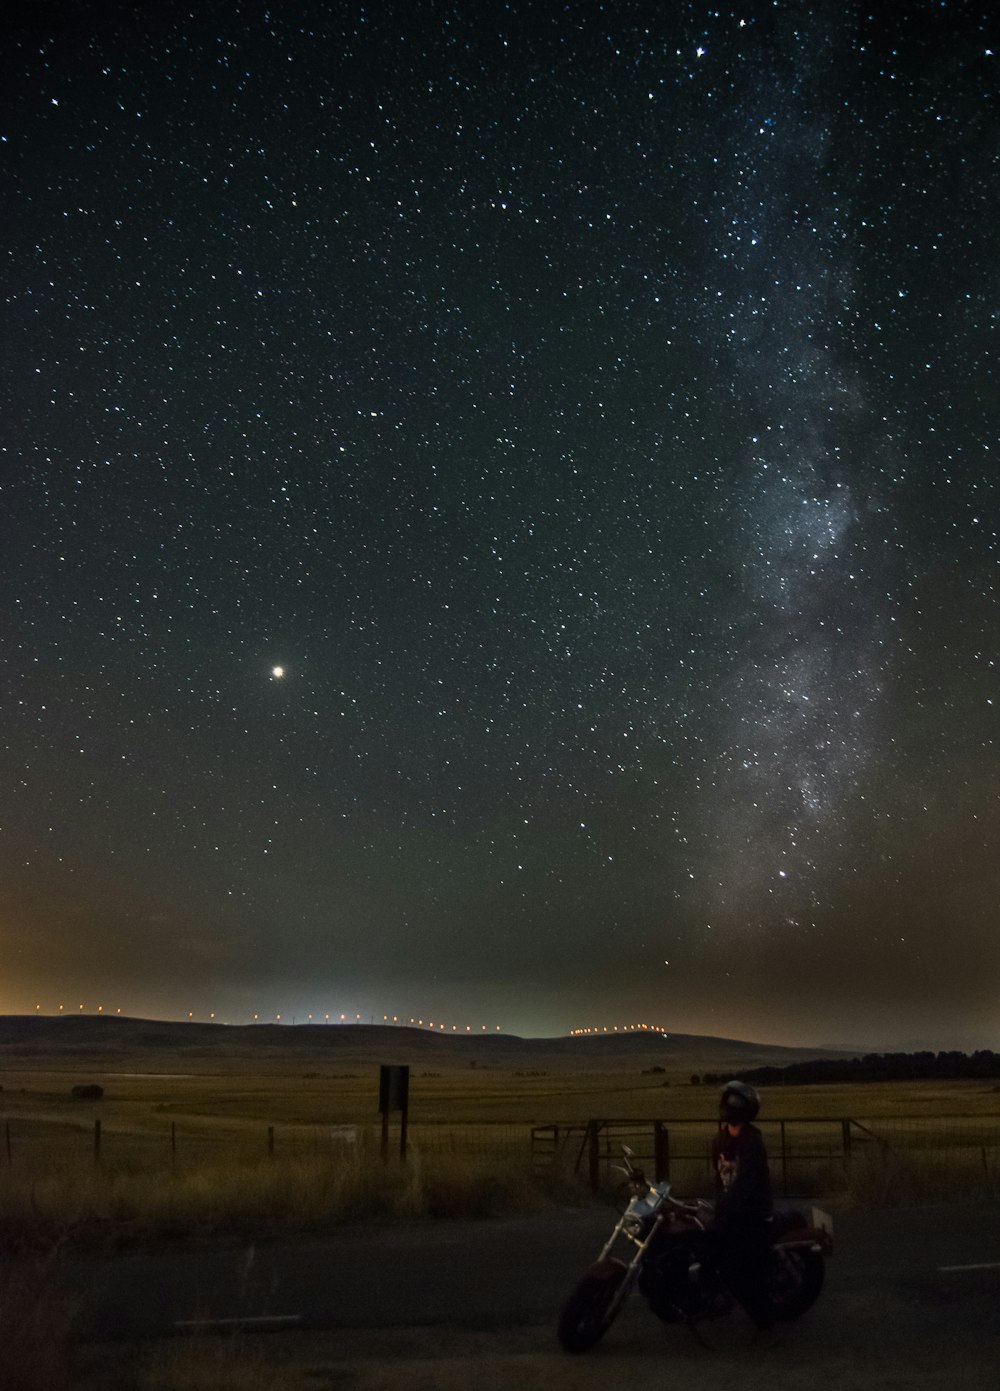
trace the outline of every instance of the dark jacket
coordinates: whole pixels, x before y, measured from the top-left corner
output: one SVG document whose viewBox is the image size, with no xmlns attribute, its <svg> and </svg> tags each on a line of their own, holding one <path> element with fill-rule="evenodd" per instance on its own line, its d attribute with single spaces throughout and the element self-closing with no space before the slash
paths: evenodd
<svg viewBox="0 0 1000 1391">
<path fill-rule="evenodd" d="M 718 1223 L 726 1225 L 763 1222 L 772 1213 L 772 1192 L 766 1151 L 760 1131 L 753 1124 L 744 1124 L 738 1135 L 732 1136 L 723 1125 L 716 1135 L 712 1147 L 712 1161 L 717 1195 L 716 1215 Z"/>
</svg>

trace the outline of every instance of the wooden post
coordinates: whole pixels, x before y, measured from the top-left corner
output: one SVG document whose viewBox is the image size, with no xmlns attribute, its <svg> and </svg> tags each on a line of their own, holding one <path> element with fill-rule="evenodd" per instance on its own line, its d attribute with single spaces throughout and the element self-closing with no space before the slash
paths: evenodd
<svg viewBox="0 0 1000 1391">
<path fill-rule="evenodd" d="M 388 1112 L 383 1110 L 381 1121 L 381 1158 L 383 1163 L 386 1163 L 388 1158 L 388 1147 L 389 1127 Z"/>
<path fill-rule="evenodd" d="M 6 1150 L 8 1167 L 12 1167 L 12 1153 L 11 1138 L 10 1123 L 8 1120 L 5 1125 L 6 1141 Z"/>
<path fill-rule="evenodd" d="M 268 1155 L 273 1157 L 274 1153 L 275 1140 L 274 1127 L 268 1125 L 267 1142 Z"/>
<path fill-rule="evenodd" d="M 851 1122 L 849 1117 L 841 1120 L 842 1135 L 843 1163 L 845 1172 L 849 1171 L 851 1159 Z"/>
<path fill-rule="evenodd" d="M 784 1196 L 788 1197 L 788 1173 L 787 1156 L 786 1133 L 786 1124 L 784 1119 L 781 1119 L 780 1125 L 781 1164 L 782 1176 L 782 1191 Z"/>
<path fill-rule="evenodd" d="M 656 1120 L 653 1127 L 654 1159 L 654 1182 L 669 1181 L 669 1131 L 662 1121 Z"/>
<path fill-rule="evenodd" d="M 172 1160 L 175 1160 L 176 1156 L 176 1121 L 171 1121 L 171 1148 Z"/>
<path fill-rule="evenodd" d="M 99 1118 L 94 1121 L 94 1160 L 96 1166 L 100 1163 L 101 1145 L 101 1121 Z"/>
<path fill-rule="evenodd" d="M 600 1160 L 599 1133 L 600 1123 L 592 1119 L 588 1124 L 589 1180 L 591 1189 L 595 1192 L 599 1191 L 600 1185 Z"/>
</svg>

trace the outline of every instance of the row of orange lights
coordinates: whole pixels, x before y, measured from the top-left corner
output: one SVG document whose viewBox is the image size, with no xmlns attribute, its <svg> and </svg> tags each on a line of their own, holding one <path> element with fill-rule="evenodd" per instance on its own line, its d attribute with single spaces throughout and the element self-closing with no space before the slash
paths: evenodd
<svg viewBox="0 0 1000 1391">
<path fill-rule="evenodd" d="M 362 1017 L 359 1013 L 351 1021 L 346 1014 L 342 1013 L 338 1016 L 334 1014 L 326 1013 L 322 1017 L 324 1023 L 328 1023 L 332 1020 L 339 1023 L 360 1022 Z M 310 1012 L 305 1019 L 309 1023 L 318 1022 L 319 1017 Z M 275 1022 L 281 1022 L 284 1017 L 281 1013 L 276 1013 L 274 1017 Z M 260 1022 L 261 1016 L 255 1012 L 253 1016 L 253 1022 Z M 193 1019 L 193 1014 L 189 1013 L 188 1017 Z M 293 1015 L 293 1021 L 298 1017 Z M 214 1013 L 211 1018 L 215 1018 Z"/>
<path fill-rule="evenodd" d="M 409 1026 L 424 1027 L 431 1029 L 447 1030 L 448 1026 L 440 1023 L 436 1024 L 432 1021 L 426 1021 L 410 1017 L 408 1021 Z M 469 1025 L 463 1027 L 452 1024 L 449 1030 L 453 1032 L 474 1032 L 473 1026 Z M 391 1016 L 383 1015 L 383 1022 L 406 1023 L 406 1020 L 401 1020 L 395 1015 Z M 484 1024 L 480 1026 L 480 1031 L 485 1032 L 489 1031 L 489 1026 Z M 501 1032 L 501 1026 L 496 1025 L 494 1031 Z"/>
<path fill-rule="evenodd" d="M 96 1007 L 96 1013 L 104 1013 L 105 1011 L 103 1004 Z M 62 1013 L 66 1011 L 66 1006 L 60 1003 L 58 1007 L 58 1012 Z M 42 1004 L 36 1003 L 35 1008 L 36 1014 L 42 1011 Z M 78 1011 L 85 1011 L 85 1004 L 79 1004 Z M 121 1008 L 118 1008 L 113 1012 L 118 1015 L 122 1013 Z"/>
<path fill-rule="evenodd" d="M 448 1030 L 449 1026 L 441 1023 L 436 1024 L 432 1021 L 426 1021 L 414 1017 L 404 1018 L 394 1015 L 383 1014 L 382 1023 L 400 1024 L 423 1027 L 433 1029 Z M 352 1021 L 342 1012 L 339 1016 L 328 1014 L 322 1016 L 323 1022 L 328 1023 L 332 1020 L 339 1023 L 351 1022 L 358 1023 L 362 1020 L 362 1014 L 356 1014 Z M 474 1027 L 470 1025 L 460 1026 L 452 1024 L 449 1030 L 453 1032 L 475 1032 Z M 318 1022 L 319 1016 L 309 1013 L 306 1018 L 308 1023 Z M 484 1024 L 479 1027 L 482 1032 L 489 1031 L 489 1026 Z M 274 1017 L 276 1022 L 281 1022 L 283 1016 L 277 1013 Z M 253 1016 L 254 1022 L 259 1022 L 260 1016 L 256 1014 Z M 501 1032 L 501 1026 L 497 1025 L 494 1031 Z M 376 1017 L 370 1016 L 373 1022 Z M 194 1016 L 189 1014 L 189 1018 Z"/>
<path fill-rule="evenodd" d="M 100 1014 L 109 1013 L 113 1013 L 118 1016 L 122 1015 L 122 1010 L 119 1006 L 112 1011 L 110 1009 L 106 1011 L 104 1005 L 98 1005 L 93 1008 L 95 1013 Z M 61 1003 L 57 1008 L 57 1012 L 62 1013 L 66 1013 L 66 1005 Z M 41 1013 L 42 1009 L 41 1003 L 36 1003 L 35 1008 L 35 1013 Z M 78 1012 L 84 1012 L 86 1008 L 85 1004 L 80 1003 L 78 1007 Z M 187 1015 L 188 1019 L 194 1019 L 194 1012 L 189 1011 Z M 214 1012 L 207 1017 L 212 1020 L 217 1017 Z"/>
<path fill-rule="evenodd" d="M 360 1023 L 363 1015 L 356 1013 L 352 1021 L 344 1012 L 338 1015 L 327 1013 L 322 1016 L 323 1023 L 328 1023 L 332 1020 L 339 1023 Z M 431 1021 L 410 1017 L 408 1021 L 409 1025 L 448 1031 L 449 1026 Z M 385 1014 L 382 1023 L 404 1024 L 408 1022 L 396 1015 L 390 1016 Z M 460 1026 L 454 1024 L 450 1026 L 450 1032 L 475 1032 L 474 1027 L 470 1025 Z M 321 1017 L 311 1013 L 307 1015 L 307 1023 L 318 1022 Z M 274 1021 L 280 1023 L 286 1016 L 278 1013 L 273 1016 Z M 254 1023 L 261 1022 L 261 1015 L 255 1012 L 252 1017 Z M 105 1013 L 104 1005 L 97 1005 L 95 1012 L 99 1014 Z M 195 1011 L 188 1011 L 186 1017 L 190 1020 L 195 1019 Z M 485 1032 L 489 1031 L 489 1026 L 483 1023 L 478 1031 Z M 64 1013 L 67 1007 L 61 1003 L 58 1007 L 58 1013 Z M 210 1012 L 207 1017 L 211 1022 L 217 1017 L 215 1012 Z M 36 1013 L 40 1013 L 42 1009 L 41 1003 L 36 1003 L 35 1008 Z M 86 1008 L 84 1004 L 79 1004 L 78 1011 L 83 1012 Z M 121 1016 L 122 1008 L 116 1008 L 114 1013 Z M 501 1026 L 496 1025 L 494 1031 L 501 1032 Z"/>
<path fill-rule="evenodd" d="M 619 1026 L 607 1026 L 588 1028 L 580 1028 L 571 1030 L 569 1035 L 574 1036 L 646 1031 L 658 1033 L 666 1036 L 667 1031 L 661 1027 L 643 1023 Z"/>
</svg>

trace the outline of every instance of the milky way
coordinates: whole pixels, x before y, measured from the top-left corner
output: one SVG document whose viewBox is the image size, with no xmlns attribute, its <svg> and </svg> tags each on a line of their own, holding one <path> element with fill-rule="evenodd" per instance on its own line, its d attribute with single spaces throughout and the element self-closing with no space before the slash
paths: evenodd
<svg viewBox="0 0 1000 1391">
<path fill-rule="evenodd" d="M 209 2 L 190 14 L 84 3 L 48 6 L 7 29 L 2 143 L 5 189 L 4 647 L 3 1010 L 101 1002 L 136 1014 L 423 1013 L 535 1032 L 646 1018 L 691 1031 L 864 1043 L 996 1041 L 997 711 L 997 34 L 985 5 L 751 3 L 741 8 L 451 3 L 431 8 L 389 0 L 375 7 L 292 4 L 247 13 Z"/>
<path fill-rule="evenodd" d="M 892 500 L 892 443 L 883 429 L 876 465 L 858 455 L 857 425 L 870 411 L 859 365 L 844 342 L 850 326 L 864 311 L 863 293 L 852 270 L 857 237 L 853 235 L 858 171 L 837 156 L 850 122 L 829 105 L 816 109 L 817 92 L 834 89 L 852 47 L 848 27 L 801 32 L 802 14 L 792 10 L 776 22 L 777 53 L 785 55 L 749 75 L 735 109 L 709 222 L 712 247 L 732 296 L 719 293 L 718 326 L 724 329 L 736 409 L 747 421 L 728 470 L 736 482 L 730 541 L 739 600 L 732 638 L 733 671 L 717 687 L 723 714 L 704 830 L 710 876 L 721 875 L 706 893 L 713 913 L 754 925 L 772 917 L 776 892 L 785 912 L 811 917 L 820 884 L 841 867 L 836 826 L 862 785 L 873 754 L 888 611 L 898 601 L 899 573 L 891 558 L 878 554 Z"/>
</svg>

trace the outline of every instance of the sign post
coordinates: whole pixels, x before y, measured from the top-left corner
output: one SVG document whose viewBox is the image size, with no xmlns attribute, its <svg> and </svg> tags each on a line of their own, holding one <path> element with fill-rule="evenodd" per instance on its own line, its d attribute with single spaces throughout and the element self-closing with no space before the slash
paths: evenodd
<svg viewBox="0 0 1000 1391">
<path fill-rule="evenodd" d="M 381 1152 L 383 1163 L 388 1159 L 389 1117 L 391 1112 L 400 1112 L 400 1159 L 405 1161 L 407 1144 L 409 1067 L 398 1065 L 382 1065 L 380 1071 L 379 1111 L 382 1117 L 381 1142 Z"/>
</svg>

